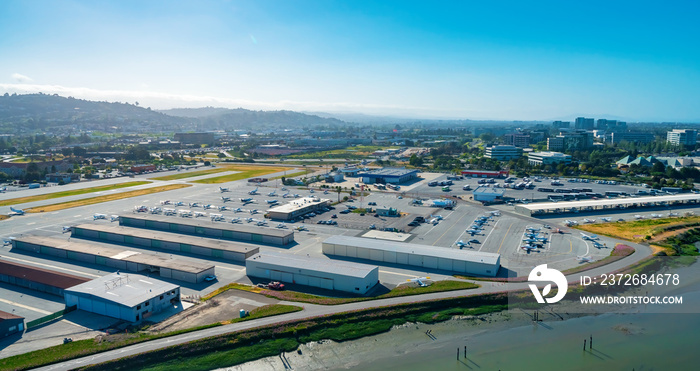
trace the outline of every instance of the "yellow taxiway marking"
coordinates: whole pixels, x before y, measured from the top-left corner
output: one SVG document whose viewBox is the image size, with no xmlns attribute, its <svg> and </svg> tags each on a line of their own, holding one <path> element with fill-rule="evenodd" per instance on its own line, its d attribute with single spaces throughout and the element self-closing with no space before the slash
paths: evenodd
<svg viewBox="0 0 700 371">
<path fill-rule="evenodd" d="M 27 263 L 31 265 L 37 265 L 52 268 L 66 271 L 76 273 L 81 275 L 90 276 L 96 278 L 102 277 L 100 275 L 96 275 L 83 272 L 60 267 L 31 261 L 26 260 L 12 257 L 8 256 L 0 255 L 0 257 L 7 259 L 14 260 L 21 262 Z"/>
<path fill-rule="evenodd" d="M 47 315 L 52 314 L 52 313 L 41 309 L 32 307 L 8 300 L 0 298 L 0 302 L 6 303 L 14 306 L 19 307 L 33 311 Z"/>
<path fill-rule="evenodd" d="M 500 253 L 501 248 L 511 228 L 514 223 L 513 221 L 509 226 L 509 227 L 506 233 L 503 238 L 498 250 L 497 253 Z"/>
</svg>

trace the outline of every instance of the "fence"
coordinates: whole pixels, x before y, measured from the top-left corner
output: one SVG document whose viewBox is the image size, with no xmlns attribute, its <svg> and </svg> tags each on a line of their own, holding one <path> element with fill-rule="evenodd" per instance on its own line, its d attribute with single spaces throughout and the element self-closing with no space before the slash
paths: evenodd
<svg viewBox="0 0 700 371">
<path fill-rule="evenodd" d="M 60 317 L 77 309 L 77 305 L 73 305 L 62 310 L 37 319 L 32 321 L 27 322 L 26 325 L 27 330 Z"/>
</svg>

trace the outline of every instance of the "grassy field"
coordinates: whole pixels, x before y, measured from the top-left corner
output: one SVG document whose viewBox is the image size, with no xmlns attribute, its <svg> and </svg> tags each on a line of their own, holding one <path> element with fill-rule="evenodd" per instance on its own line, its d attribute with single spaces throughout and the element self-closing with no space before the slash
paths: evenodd
<svg viewBox="0 0 700 371">
<path fill-rule="evenodd" d="M 691 216 L 687 217 L 667 218 L 638 220 L 627 222 L 621 222 L 594 224 L 581 225 L 575 228 L 594 233 L 619 238 L 635 242 L 640 242 L 648 240 L 667 231 L 671 231 L 694 226 L 700 225 L 700 216 Z"/>
<path fill-rule="evenodd" d="M 258 177 L 269 174 L 292 170 L 288 167 L 261 166 L 251 165 L 225 165 L 227 169 L 226 171 L 237 171 L 240 173 L 226 175 L 198 180 L 193 181 L 193 183 L 208 184 L 216 184 L 229 182 L 244 179 Z"/>
<path fill-rule="evenodd" d="M 265 305 L 261 307 L 256 308 L 249 312 L 248 316 L 241 318 L 235 318 L 229 321 L 222 323 L 224 324 L 241 322 L 255 319 L 260 318 L 284 314 L 303 310 L 303 308 L 298 306 L 278 304 L 271 304 L 269 305 Z"/>
<path fill-rule="evenodd" d="M 97 365 L 85 367 L 81 370 L 162 370 L 166 371 L 185 370 L 207 370 L 228 367 L 261 358 L 295 350 L 301 344 L 328 339 L 340 342 L 389 331 L 392 327 L 410 322 L 434 323 L 446 320 L 456 315 L 465 316 L 485 314 L 505 310 L 507 305 L 507 296 L 503 294 L 486 295 L 412 303 L 388 307 L 376 308 L 354 311 L 296 321 L 291 321 L 213 337 L 120 359 Z"/>
<path fill-rule="evenodd" d="M 217 290 L 202 298 L 202 300 L 207 300 L 217 295 L 230 289 L 236 289 L 258 293 L 281 300 L 326 305 L 336 305 L 354 302 L 374 300 L 394 297 L 415 295 L 436 292 L 472 289 L 480 287 L 479 285 L 468 282 L 447 280 L 445 281 L 438 281 L 427 287 L 414 287 L 404 286 L 398 287 L 385 294 L 377 296 L 369 297 L 334 298 L 315 295 L 286 290 L 284 291 L 276 291 L 264 289 L 254 286 L 244 285 L 235 283 L 227 285 Z"/>
<path fill-rule="evenodd" d="M 231 171 L 230 169 L 222 167 L 218 167 L 216 168 L 211 168 L 203 170 L 195 171 L 186 171 L 171 175 L 151 178 L 148 179 L 166 181 L 183 179 L 213 174 L 222 172 Z"/>
<path fill-rule="evenodd" d="M 295 154 L 284 157 L 291 159 L 305 159 L 328 158 L 364 158 L 378 150 L 396 149 L 401 148 L 396 146 L 379 146 L 363 145 L 361 146 L 356 146 L 333 150 L 304 153 Z"/>
<path fill-rule="evenodd" d="M 117 200 L 141 196 L 149 194 L 158 193 L 176 189 L 191 187 L 191 185 L 185 184 L 172 184 L 163 186 L 112 194 L 78 200 L 65 202 L 25 209 L 24 211 L 30 213 L 34 213 L 51 212 L 76 207 L 90 205 Z"/>
<path fill-rule="evenodd" d="M 280 179 L 283 177 L 288 178 L 292 178 L 309 174 L 314 172 L 313 170 L 309 169 L 306 170 L 293 172 L 285 175 L 282 175 L 274 177 L 268 178 L 270 180 Z"/>
<path fill-rule="evenodd" d="M 29 196 L 10 199 L 0 201 L 0 206 L 5 206 L 14 205 L 57 198 L 79 195 L 90 193 L 106 191 L 152 183 L 147 181 L 135 181 L 131 182 L 117 184 L 94 187 L 72 190 L 66 191 L 62 191 L 46 194 Z"/>
</svg>

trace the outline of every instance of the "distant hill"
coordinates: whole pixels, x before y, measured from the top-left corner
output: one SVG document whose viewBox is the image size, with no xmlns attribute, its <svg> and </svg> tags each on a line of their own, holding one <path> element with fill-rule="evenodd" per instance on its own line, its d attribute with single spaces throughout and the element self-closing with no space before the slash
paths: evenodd
<svg viewBox="0 0 700 371">
<path fill-rule="evenodd" d="M 39 131 L 53 131 L 58 134 L 62 131 L 89 130 L 100 130 L 109 132 L 122 131 L 170 131 L 183 130 L 191 126 L 191 120 L 183 118 L 170 116 L 148 109 L 126 103 L 97 102 L 56 95 L 39 94 L 13 95 L 6 94 L 0 97 L 0 131 L 7 133 L 17 133 Z"/>
<path fill-rule="evenodd" d="M 161 112 L 171 115 L 179 115 L 183 117 L 194 117 L 199 119 L 202 127 L 209 129 L 223 129 L 228 130 L 235 129 L 250 130 L 285 127 L 290 128 L 300 128 L 345 126 L 346 122 L 333 118 L 327 118 L 291 111 L 254 111 L 241 108 L 231 109 L 208 107 L 203 108 L 162 110 Z"/>
</svg>

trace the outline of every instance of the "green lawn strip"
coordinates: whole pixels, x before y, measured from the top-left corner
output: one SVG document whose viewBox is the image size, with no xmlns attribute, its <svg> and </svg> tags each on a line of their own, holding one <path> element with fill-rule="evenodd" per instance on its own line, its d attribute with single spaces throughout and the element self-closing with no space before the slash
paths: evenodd
<svg viewBox="0 0 700 371">
<path fill-rule="evenodd" d="M 6 358 L 0 359 L 0 370 L 25 370 L 94 354 L 122 347 L 147 341 L 181 334 L 213 327 L 220 326 L 220 323 L 213 324 L 202 326 L 160 334 L 153 334 L 141 333 L 110 335 L 106 336 L 104 340 L 98 343 L 95 339 L 78 340 L 65 344 L 59 345 Z"/>
<path fill-rule="evenodd" d="M 385 332 L 395 326 L 410 322 L 434 323 L 446 320 L 456 315 L 477 315 L 507 310 L 508 298 L 505 293 L 492 294 L 410 303 L 392 306 L 359 310 L 295 321 L 290 321 L 212 337 L 120 359 L 96 365 L 84 367 L 80 370 L 206 370 L 228 367 L 269 356 L 277 355 L 282 351 L 289 352 L 295 350 L 300 344 L 327 339 L 341 342 Z"/>
<path fill-rule="evenodd" d="M 118 193 L 111 194 L 77 200 L 58 203 L 35 207 L 24 210 L 25 212 L 32 213 L 50 212 L 59 210 L 95 204 L 117 200 L 135 197 L 189 187 L 192 185 L 187 184 L 170 184 L 167 185 Z"/>
<path fill-rule="evenodd" d="M 260 318 L 300 311 L 304 309 L 298 306 L 278 304 L 271 304 L 270 305 L 266 305 L 254 309 L 245 317 L 232 319 L 229 323 L 234 323 L 246 321 L 255 319 Z"/>
<path fill-rule="evenodd" d="M 182 172 L 175 174 L 159 177 L 150 178 L 148 179 L 166 181 L 183 179 L 193 177 L 208 175 L 222 172 L 231 171 L 235 171 L 224 167 L 220 167 L 216 168 L 211 168 L 209 169 L 190 172 Z"/>
<path fill-rule="evenodd" d="M 446 280 L 435 282 L 427 287 L 416 287 L 404 286 L 398 287 L 385 294 L 371 297 L 361 297 L 339 298 L 320 296 L 292 291 L 278 291 L 268 290 L 252 291 L 255 289 L 246 289 L 246 291 L 258 292 L 272 298 L 276 298 L 280 300 L 309 303 L 323 305 L 335 305 L 355 302 L 375 300 L 395 297 L 415 295 L 437 292 L 471 289 L 481 287 L 474 283 L 459 281 Z M 230 287 L 230 289 L 242 289 L 239 287 Z M 206 298 L 213 297 L 208 295 Z M 253 288 L 253 286 L 247 286 Z"/>
<path fill-rule="evenodd" d="M 2 200 L 0 202 L 0 206 L 5 206 L 14 205 L 57 198 L 71 196 L 80 195 L 90 193 L 106 191 L 152 183 L 148 181 L 136 181 L 117 184 L 93 187 L 73 190 L 55 192 L 46 194 L 29 196 L 17 198 Z"/>
<path fill-rule="evenodd" d="M 276 168 L 272 168 L 268 169 L 243 170 L 239 173 L 226 175 L 222 176 L 203 179 L 192 181 L 193 183 L 208 184 L 216 184 L 229 182 L 244 179 L 256 177 L 263 175 L 284 171 L 284 169 Z"/>
<path fill-rule="evenodd" d="M 274 180 L 283 178 L 291 178 L 299 176 L 306 175 L 313 172 L 313 170 L 312 170 L 308 169 L 310 170 L 296 171 L 298 172 L 289 173 L 285 175 L 282 175 L 270 178 L 267 180 Z"/>
</svg>

